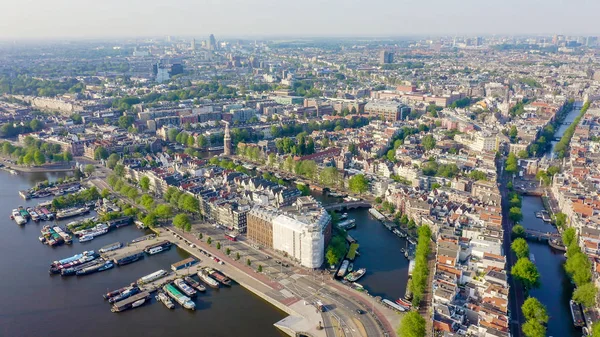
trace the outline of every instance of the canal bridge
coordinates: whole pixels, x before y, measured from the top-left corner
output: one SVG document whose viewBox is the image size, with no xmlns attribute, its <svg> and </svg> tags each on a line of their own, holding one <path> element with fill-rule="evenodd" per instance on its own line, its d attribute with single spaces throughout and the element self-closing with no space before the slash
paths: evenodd
<svg viewBox="0 0 600 337">
<path fill-rule="evenodd" d="M 539 241 L 548 241 L 552 239 L 561 239 L 561 234 L 557 233 L 544 232 L 530 229 L 525 229 L 526 239 L 530 240 Z"/>
<path fill-rule="evenodd" d="M 338 211 L 354 209 L 359 208 L 368 208 L 372 207 L 370 203 L 366 201 L 361 200 L 359 201 L 355 201 L 345 202 L 327 205 L 323 207 L 328 211 Z"/>
</svg>

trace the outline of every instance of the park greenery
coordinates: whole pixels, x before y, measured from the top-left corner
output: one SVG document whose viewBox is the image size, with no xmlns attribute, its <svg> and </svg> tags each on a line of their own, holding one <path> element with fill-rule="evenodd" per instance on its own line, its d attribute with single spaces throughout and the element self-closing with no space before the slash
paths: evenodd
<svg viewBox="0 0 600 337">
<path fill-rule="evenodd" d="M 423 174 L 427 176 L 435 176 L 447 178 L 453 178 L 458 175 L 460 171 L 457 165 L 453 163 L 451 164 L 440 164 L 432 158 L 430 160 L 423 164 L 422 169 Z"/>
<path fill-rule="evenodd" d="M 191 231 L 191 222 L 188 215 L 186 214 L 181 213 L 174 216 L 173 220 L 173 224 L 175 227 L 188 232 Z"/>
<path fill-rule="evenodd" d="M 427 332 L 426 327 L 426 320 L 416 311 L 412 310 L 403 315 L 398 330 L 397 328 L 397 333 L 399 337 L 425 337 Z"/>
<path fill-rule="evenodd" d="M 52 207 L 56 210 L 58 210 L 70 207 L 79 206 L 83 205 L 88 202 L 95 201 L 100 198 L 100 194 L 95 186 L 76 193 L 60 196 L 53 199 L 52 203 Z"/>
<path fill-rule="evenodd" d="M 353 176 L 348 180 L 348 184 L 349 188 L 353 193 L 362 194 L 368 191 L 369 187 L 369 182 L 365 175 L 361 174 L 358 174 Z"/>
<path fill-rule="evenodd" d="M 8 138 L 17 136 L 20 134 L 24 134 L 32 132 L 36 132 L 42 130 L 45 126 L 43 122 L 37 119 L 33 119 L 28 123 L 24 123 L 23 125 L 19 124 L 15 125 L 14 123 L 7 123 L 0 126 L 0 137 L 4 137 Z"/>
<path fill-rule="evenodd" d="M 484 173 L 484 172 L 476 170 L 474 170 L 469 173 L 468 177 L 475 180 L 480 181 L 487 181 L 488 179 L 487 174 Z"/>
<path fill-rule="evenodd" d="M 42 165 L 47 162 L 60 162 L 72 160 L 72 154 L 67 151 L 63 152 L 60 145 L 56 144 L 52 144 L 35 139 L 30 136 L 24 138 L 25 147 L 16 146 L 7 141 L 1 143 L 1 150 L 3 155 L 16 159 L 17 164 L 30 166 L 33 165 Z"/>
<path fill-rule="evenodd" d="M 536 179 L 542 182 L 544 186 L 548 186 L 552 183 L 552 179 L 554 175 L 558 173 L 560 170 L 560 168 L 556 166 L 551 166 L 546 170 L 539 170 L 536 175 Z"/>
<path fill-rule="evenodd" d="M 431 238 L 431 229 L 426 225 L 422 225 L 418 230 L 418 237 L 415 258 L 415 265 L 412 276 L 409 282 L 408 286 L 413 295 L 412 302 L 414 306 L 418 306 L 423 298 L 424 293 L 427 287 L 427 278 L 429 273 L 428 262 L 428 256 L 430 252 L 430 247 L 429 243 Z"/>
<path fill-rule="evenodd" d="M 336 265 L 343 258 L 346 253 L 347 248 L 346 245 L 346 232 L 342 229 L 337 226 L 340 220 L 339 215 L 333 211 L 329 213 L 331 217 L 331 221 L 333 230 L 333 235 L 328 246 L 326 250 L 325 257 L 329 265 L 332 266 Z"/>
</svg>

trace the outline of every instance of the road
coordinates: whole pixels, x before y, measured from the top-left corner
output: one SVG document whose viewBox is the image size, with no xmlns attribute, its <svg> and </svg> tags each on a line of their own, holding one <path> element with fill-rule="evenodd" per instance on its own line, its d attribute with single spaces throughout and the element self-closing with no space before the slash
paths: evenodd
<svg viewBox="0 0 600 337">
<path fill-rule="evenodd" d="M 509 174 L 504 174 L 504 160 L 499 160 L 499 188 L 502 199 L 502 213 L 503 217 L 502 224 L 504 232 L 503 247 L 506 258 L 506 268 L 511 289 L 510 290 L 509 304 L 510 316 L 509 315 L 511 329 L 510 330 L 515 337 L 521 337 L 521 326 L 522 320 L 520 307 L 524 301 L 523 289 L 521 285 L 516 283 L 510 273 L 510 269 L 514 263 L 514 257 L 510 247 L 511 243 L 511 234 L 513 225 L 509 218 L 509 205 L 507 184 L 510 180 Z"/>
<path fill-rule="evenodd" d="M 345 336 L 360 336 L 360 331 L 351 318 L 357 319 L 364 327 L 368 336 L 385 336 L 389 328 L 385 328 L 383 324 L 379 323 L 373 310 L 375 303 L 369 307 L 352 299 L 352 296 L 344 296 L 340 294 L 340 290 L 331 284 L 343 287 L 332 280 L 329 273 L 320 270 L 311 271 L 295 266 L 293 262 L 281 256 L 271 256 L 272 252 L 268 252 L 245 241 L 243 237 L 234 242 L 227 240 L 224 235 L 226 231 L 205 223 L 195 225 L 190 236 L 197 237 L 201 232 L 205 241 L 210 237 L 212 242 L 212 246 L 216 247 L 218 242 L 221 246 L 221 253 L 229 248 L 232 254 L 240 253 L 240 261 L 250 260 L 253 272 L 262 264 L 262 272 L 270 281 L 278 283 L 300 300 L 313 303 L 319 300 L 327 306 L 329 316 L 334 314 L 342 328 Z M 356 312 L 360 309 L 367 313 L 361 315 Z"/>
</svg>

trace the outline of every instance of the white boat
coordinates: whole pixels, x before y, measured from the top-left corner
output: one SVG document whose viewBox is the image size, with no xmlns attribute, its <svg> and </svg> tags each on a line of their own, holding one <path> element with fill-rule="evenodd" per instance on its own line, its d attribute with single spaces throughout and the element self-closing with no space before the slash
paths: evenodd
<svg viewBox="0 0 600 337">
<path fill-rule="evenodd" d="M 345 277 L 346 280 L 350 282 L 354 282 L 361 278 L 361 277 L 365 275 L 366 271 L 366 268 L 362 268 L 349 274 Z"/>
<path fill-rule="evenodd" d="M 18 209 L 13 209 L 11 213 L 11 215 L 13 218 L 17 216 L 20 216 L 20 211 L 19 213 Z"/>
<path fill-rule="evenodd" d="M 349 266 L 349 262 L 348 260 L 344 260 L 341 265 L 339 270 L 337 274 L 338 277 L 344 277 L 345 273 L 346 274 L 348 266 Z"/>
<path fill-rule="evenodd" d="M 205 283 L 211 287 L 215 288 L 219 288 L 219 283 L 207 274 L 200 272 L 197 273 L 197 274 L 200 279 Z"/>
<path fill-rule="evenodd" d="M 159 301 L 163 303 L 168 309 L 173 309 L 175 306 L 171 300 L 165 293 L 161 292 L 160 291 L 156 297 L 155 297 L 157 301 Z"/>
<path fill-rule="evenodd" d="M 132 308 L 135 308 L 140 306 L 144 304 L 145 302 L 145 298 L 143 298 L 139 300 L 132 303 Z"/>
<path fill-rule="evenodd" d="M 35 210 L 30 210 L 29 213 L 31 217 L 32 220 L 35 221 L 39 221 L 40 219 L 40 217 L 37 212 L 33 211 Z"/>
<path fill-rule="evenodd" d="M 188 296 L 192 297 L 196 295 L 197 292 L 181 279 L 176 279 L 174 282 L 175 285 Z"/>
<path fill-rule="evenodd" d="M 27 223 L 27 220 L 20 215 L 16 215 L 18 216 L 14 216 L 14 218 L 15 222 L 19 225 L 23 225 Z"/>
<path fill-rule="evenodd" d="M 383 299 L 382 302 L 386 305 L 392 309 L 394 309 L 401 312 L 405 312 L 406 310 L 405 308 L 399 305 L 398 304 L 386 299 Z"/>
<path fill-rule="evenodd" d="M 79 238 L 79 242 L 85 242 L 90 241 L 94 239 L 94 236 L 92 235 L 84 235 L 80 237 Z"/>
<path fill-rule="evenodd" d="M 167 275 L 167 271 L 161 269 L 161 270 L 155 272 L 145 276 L 139 279 L 138 280 L 137 282 L 141 284 L 148 283 L 163 277 Z"/>
</svg>

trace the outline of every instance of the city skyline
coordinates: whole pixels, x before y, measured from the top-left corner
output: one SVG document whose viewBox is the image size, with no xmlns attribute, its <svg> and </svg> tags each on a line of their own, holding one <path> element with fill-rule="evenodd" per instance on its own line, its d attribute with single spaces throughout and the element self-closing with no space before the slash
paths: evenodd
<svg viewBox="0 0 600 337">
<path fill-rule="evenodd" d="M 14 1 L 4 5 L 0 19 L 0 39 L 74 38 L 79 39 L 167 35 L 182 36 L 203 36 L 211 33 L 225 38 L 237 36 L 254 37 L 262 36 L 319 37 L 377 37 L 427 35 L 534 35 L 544 34 L 593 35 L 599 33 L 593 24 L 593 13 L 600 11 L 600 4 L 587 1 L 565 2 L 560 1 L 523 3 L 515 0 L 489 3 L 484 6 L 472 0 L 464 1 L 459 5 L 436 0 L 426 3 L 392 2 L 377 0 L 366 5 L 359 1 L 319 3 L 313 0 L 296 3 L 283 3 L 261 0 L 249 3 L 238 1 L 223 3 L 214 3 L 206 0 L 195 2 L 180 0 L 170 4 L 155 2 L 119 2 L 111 0 L 100 3 L 85 1 L 73 4 L 66 0 L 49 2 L 32 0 L 26 5 Z"/>
</svg>

